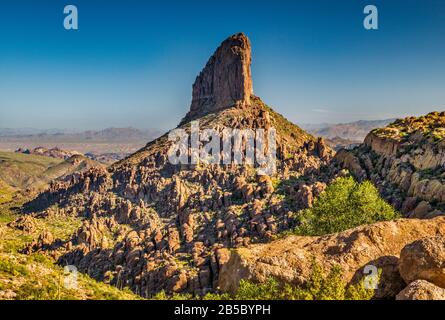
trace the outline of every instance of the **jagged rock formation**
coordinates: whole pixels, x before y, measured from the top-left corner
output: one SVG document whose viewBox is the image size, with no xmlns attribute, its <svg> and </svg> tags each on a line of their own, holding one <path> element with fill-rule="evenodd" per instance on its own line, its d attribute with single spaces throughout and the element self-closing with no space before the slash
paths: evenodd
<svg viewBox="0 0 445 320">
<path fill-rule="evenodd" d="M 9 227 L 24 231 L 24 232 L 28 233 L 32 233 L 36 228 L 36 226 L 35 219 L 30 216 L 23 216 L 18 219 L 8 224 Z"/>
<path fill-rule="evenodd" d="M 327 166 L 333 155 L 332 151 L 323 141 L 308 134 L 265 105 L 259 98 L 252 95 L 250 71 L 250 45 L 246 36 L 238 34 L 223 42 L 198 78 L 194 86 L 191 110 L 178 128 L 190 131 L 190 120 L 199 120 L 200 129 L 212 128 L 220 132 L 225 128 L 242 129 L 276 129 L 277 155 L 277 170 L 275 176 L 258 176 L 254 166 L 247 164 L 210 165 L 200 164 L 172 165 L 167 158 L 172 143 L 165 134 L 134 154 L 108 168 L 94 168 L 87 172 L 72 176 L 69 181 L 58 181 L 26 207 L 41 218 L 52 214 L 57 206 L 57 213 L 83 217 L 85 221 L 81 228 L 67 241 L 54 240 L 53 245 L 46 246 L 62 265 L 72 264 L 99 280 L 121 287 L 127 286 L 140 295 L 148 297 L 162 290 L 169 292 L 189 292 L 201 294 L 216 288 L 220 266 L 228 260 L 227 248 L 245 246 L 252 242 L 270 240 L 278 233 L 294 226 L 297 222 L 292 212 L 309 205 L 335 175 Z M 39 243 L 34 246 L 40 251 Z"/>
<path fill-rule="evenodd" d="M 224 41 L 209 60 L 203 70 L 198 76 L 193 86 L 192 101 L 190 111 L 183 121 L 183 123 L 215 111 L 234 106 L 235 104 L 248 106 L 250 103 L 250 98 L 253 93 L 253 89 L 251 75 L 251 47 L 249 39 L 243 33 L 239 33 L 230 37 Z"/>
<path fill-rule="evenodd" d="M 307 237 L 291 236 L 265 244 L 252 245 L 247 248 L 239 248 L 231 253 L 227 263 L 222 268 L 219 278 L 219 286 L 224 291 L 236 291 L 240 279 L 249 279 L 255 282 L 263 282 L 270 277 L 287 283 L 298 284 L 304 284 L 312 270 L 313 259 L 327 271 L 336 265 L 342 268 L 345 281 L 354 282 L 361 280 L 364 276 L 364 267 L 370 264 L 382 270 L 380 282 L 375 293 L 375 298 L 394 298 L 406 285 L 403 279 L 407 280 L 405 269 L 415 270 L 416 266 L 423 265 L 423 270 L 436 270 L 436 275 L 445 271 L 442 260 L 442 266 L 431 261 L 440 261 L 444 256 L 431 249 L 437 254 L 423 254 L 424 257 L 428 255 L 431 259 L 424 259 L 410 267 L 408 259 L 404 256 L 399 263 L 400 255 L 406 256 L 410 246 L 419 246 L 416 242 L 412 245 L 405 247 L 414 241 L 427 237 L 445 236 L 445 217 L 438 217 L 434 219 L 423 220 L 407 219 L 375 223 L 371 225 L 361 226 L 341 233 L 317 237 Z M 435 239 L 430 241 L 437 245 L 444 241 Z M 424 279 L 416 275 L 414 280 Z M 399 273 L 399 264 L 404 278 Z M 427 280 L 438 280 L 437 276 Z M 435 285 L 443 283 L 435 281 Z M 412 282 L 411 277 L 406 283 Z"/>
<path fill-rule="evenodd" d="M 369 179 L 378 187 L 382 195 L 404 214 L 409 217 L 420 218 L 429 218 L 442 215 L 445 211 L 445 112 L 432 112 L 425 116 L 419 117 L 410 117 L 398 120 L 383 129 L 373 130 L 366 138 L 364 144 L 353 150 L 343 150 L 337 153 L 336 159 L 343 167 L 348 169 L 360 180 Z"/>
</svg>

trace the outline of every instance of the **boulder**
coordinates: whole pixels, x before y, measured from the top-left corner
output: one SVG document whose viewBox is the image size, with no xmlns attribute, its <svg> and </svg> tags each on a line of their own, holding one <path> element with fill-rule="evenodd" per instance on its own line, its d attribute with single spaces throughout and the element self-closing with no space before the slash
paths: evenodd
<svg viewBox="0 0 445 320">
<path fill-rule="evenodd" d="M 430 204 L 429 203 L 425 201 L 421 201 L 414 210 L 413 214 L 409 217 L 416 218 L 424 218 L 431 210 L 432 209 Z"/>
<path fill-rule="evenodd" d="M 21 216 L 16 220 L 8 224 L 9 227 L 21 230 L 27 233 L 31 233 L 35 231 L 37 226 L 34 218 L 30 216 Z"/>
<path fill-rule="evenodd" d="M 423 280 L 416 280 L 410 284 L 396 296 L 396 300 L 445 300 L 445 289 L 439 287 L 427 281 Z"/>
<path fill-rule="evenodd" d="M 445 237 L 441 236 L 437 236 L 420 239 L 404 247 L 400 255 L 399 270 L 402 277 L 405 280 L 406 284 L 419 279 L 428 281 L 438 286 L 445 288 Z"/>
</svg>

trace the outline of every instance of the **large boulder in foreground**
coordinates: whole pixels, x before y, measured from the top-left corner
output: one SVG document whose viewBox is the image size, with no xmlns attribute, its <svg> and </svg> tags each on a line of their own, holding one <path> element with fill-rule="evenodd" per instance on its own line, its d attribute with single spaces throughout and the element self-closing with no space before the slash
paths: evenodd
<svg viewBox="0 0 445 320">
<path fill-rule="evenodd" d="M 340 233 L 316 237 L 289 236 L 266 244 L 259 244 L 244 248 L 240 248 L 232 252 L 229 260 L 222 268 L 219 278 L 219 286 L 222 291 L 235 292 L 241 279 L 248 279 L 255 282 L 262 282 L 271 277 L 283 282 L 297 284 L 303 284 L 310 274 L 312 269 L 313 259 L 327 271 L 337 264 L 343 269 L 345 282 L 355 282 L 363 278 L 365 266 L 374 266 L 382 270 L 380 282 L 375 294 L 375 298 L 393 298 L 406 286 L 398 271 L 398 261 L 401 250 L 408 244 L 426 237 L 445 235 L 445 217 L 438 217 L 430 220 L 404 219 L 377 223 L 359 227 Z"/>
<path fill-rule="evenodd" d="M 407 284 L 408 283 L 419 279 L 428 281 L 440 287 L 445 288 L 445 237 L 430 237 L 418 240 L 406 246 L 401 253 L 399 267 L 400 274 Z"/>
<path fill-rule="evenodd" d="M 396 300 L 445 300 L 445 289 L 439 287 L 427 281 L 423 280 L 416 280 L 410 284 L 396 296 Z"/>
</svg>

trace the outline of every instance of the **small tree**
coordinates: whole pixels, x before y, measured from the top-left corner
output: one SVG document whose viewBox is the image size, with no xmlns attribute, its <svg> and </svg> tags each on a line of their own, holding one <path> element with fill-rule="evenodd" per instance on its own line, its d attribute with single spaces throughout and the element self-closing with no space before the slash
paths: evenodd
<svg viewBox="0 0 445 320">
<path fill-rule="evenodd" d="M 371 182 L 367 181 L 360 183 L 356 182 L 352 177 L 343 177 L 335 180 L 316 200 L 312 208 L 300 211 L 301 225 L 295 229 L 295 233 L 299 235 L 323 235 L 342 231 L 362 225 L 382 221 L 394 219 L 400 216 L 391 205 L 381 198 L 377 189 Z"/>
</svg>

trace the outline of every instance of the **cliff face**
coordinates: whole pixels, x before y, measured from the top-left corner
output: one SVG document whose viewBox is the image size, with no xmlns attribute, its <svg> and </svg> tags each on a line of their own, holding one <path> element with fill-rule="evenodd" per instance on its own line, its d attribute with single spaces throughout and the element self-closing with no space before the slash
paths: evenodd
<svg viewBox="0 0 445 320">
<path fill-rule="evenodd" d="M 250 42 L 246 35 L 239 33 L 228 38 L 220 45 L 196 79 L 193 85 L 191 109 L 183 121 L 184 122 L 191 120 L 209 113 L 218 111 L 222 109 L 234 106 L 236 104 L 245 106 L 250 105 L 250 98 L 253 93 L 253 89 L 251 75 L 251 47 Z"/>
<path fill-rule="evenodd" d="M 364 144 L 353 150 L 349 151 L 343 150 L 336 155 L 336 160 L 344 167 L 351 170 L 360 180 L 368 179 L 378 186 L 383 196 L 409 217 L 428 218 L 443 214 L 445 207 L 445 112 L 434 112 L 422 117 L 411 117 L 398 120 L 386 127 L 372 131 L 366 138 Z"/>
</svg>

